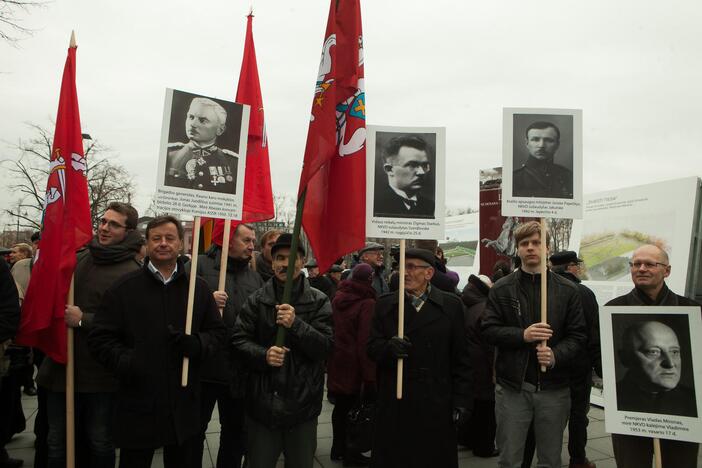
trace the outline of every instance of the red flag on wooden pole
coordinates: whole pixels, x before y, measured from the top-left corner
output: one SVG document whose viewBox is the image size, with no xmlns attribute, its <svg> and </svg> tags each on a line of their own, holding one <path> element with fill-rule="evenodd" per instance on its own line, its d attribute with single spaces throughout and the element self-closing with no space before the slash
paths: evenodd
<svg viewBox="0 0 702 468">
<path fill-rule="evenodd" d="M 321 271 L 326 271 L 336 259 L 363 246 L 365 239 L 365 181 L 366 177 L 365 150 L 366 141 L 363 46 L 360 5 L 359 0 L 332 0 L 313 102 L 302 173 L 298 193 L 298 198 L 305 194 L 302 223 Z"/>
<path fill-rule="evenodd" d="M 22 319 L 16 341 L 20 344 L 41 349 L 54 361 L 65 364 L 67 360 L 67 338 L 64 314 L 70 284 L 76 261 L 76 251 L 87 243 L 92 237 L 92 230 L 86 174 L 87 164 L 84 155 L 77 94 L 75 82 L 76 72 L 76 48 L 73 44 L 69 49 L 64 69 L 50 164 L 50 170 L 45 197 L 40 243 L 29 284 L 22 308 Z"/>
</svg>

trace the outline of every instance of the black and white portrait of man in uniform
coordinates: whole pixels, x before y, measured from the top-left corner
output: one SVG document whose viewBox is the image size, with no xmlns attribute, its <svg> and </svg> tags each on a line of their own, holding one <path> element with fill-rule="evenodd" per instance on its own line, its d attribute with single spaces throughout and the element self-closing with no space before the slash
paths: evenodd
<svg viewBox="0 0 702 468">
<path fill-rule="evenodd" d="M 202 97 L 196 97 L 191 100 L 185 118 L 185 134 L 189 142 L 169 142 L 164 184 L 167 186 L 231 194 L 236 192 L 238 157 L 236 152 L 217 146 L 217 140 L 227 131 L 227 112 L 223 106 L 211 99 Z"/>
<path fill-rule="evenodd" d="M 513 167 L 513 184 L 512 197 L 527 197 L 573 199 L 573 177 L 572 116 L 526 115 L 515 115 L 515 125 Z M 557 121 L 571 117 L 568 130 L 569 138 L 568 145 L 562 144 L 562 132 L 566 123 Z M 531 122 L 527 124 L 523 119 L 522 125 L 516 120 L 521 117 L 531 117 Z"/>
</svg>

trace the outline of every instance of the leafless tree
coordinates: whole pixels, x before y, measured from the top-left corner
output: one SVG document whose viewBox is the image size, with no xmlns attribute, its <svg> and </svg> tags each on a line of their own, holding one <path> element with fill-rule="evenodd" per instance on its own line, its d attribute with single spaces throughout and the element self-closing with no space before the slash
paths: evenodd
<svg viewBox="0 0 702 468">
<path fill-rule="evenodd" d="M 45 6 L 47 2 L 43 1 L 29 0 L 0 0 L 0 40 L 10 44 L 14 44 L 23 37 L 31 36 L 35 31 L 22 25 L 22 16 L 29 14 L 29 10 L 36 8 Z"/>
<path fill-rule="evenodd" d="M 285 229 L 291 231 L 294 225 L 296 210 L 296 199 L 288 194 L 275 194 L 273 198 L 275 214 L 273 221 L 281 222 L 285 224 Z"/>
<path fill-rule="evenodd" d="M 17 212 L 6 210 L 11 216 L 20 218 L 22 227 L 40 229 L 53 140 L 52 134 L 46 127 L 36 124 L 28 124 L 33 134 L 29 139 L 20 141 L 14 148 L 18 153 L 17 158 L 6 161 L 12 178 L 9 187 L 18 197 Z M 134 188 L 132 177 L 124 167 L 115 162 L 115 156 L 111 151 L 96 140 L 85 140 L 86 144 L 84 150 L 88 164 L 86 174 L 93 227 L 97 227 L 100 216 L 111 202 L 116 201 L 130 202 Z"/>
<path fill-rule="evenodd" d="M 572 219 L 548 218 L 548 228 L 552 244 L 552 252 L 556 252 L 566 250 L 569 244 L 572 226 Z"/>
</svg>

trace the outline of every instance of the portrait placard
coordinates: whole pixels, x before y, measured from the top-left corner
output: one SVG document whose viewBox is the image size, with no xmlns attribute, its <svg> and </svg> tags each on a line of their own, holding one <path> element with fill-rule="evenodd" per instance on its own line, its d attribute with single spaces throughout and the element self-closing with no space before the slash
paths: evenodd
<svg viewBox="0 0 702 468">
<path fill-rule="evenodd" d="M 435 127 L 405 127 L 367 126 L 366 233 L 368 237 L 411 239 L 444 239 L 445 190 L 445 128 Z"/>
<path fill-rule="evenodd" d="M 539 217 L 577 219 L 582 218 L 583 195 L 582 182 L 582 110 L 513 108 L 504 108 L 503 113 L 503 147 L 502 216 Z"/>
<path fill-rule="evenodd" d="M 244 182 L 250 106 L 167 88 L 166 93 L 158 168 L 155 202 L 157 211 L 180 215 L 205 216 L 240 220 L 242 211 Z"/>
<path fill-rule="evenodd" d="M 699 307 L 652 306 L 632 307 L 604 306 L 600 311 L 603 374 L 605 409 L 605 427 L 608 432 L 613 433 L 692 442 L 702 442 L 702 395 L 699 390 L 702 384 L 702 318 Z"/>
</svg>

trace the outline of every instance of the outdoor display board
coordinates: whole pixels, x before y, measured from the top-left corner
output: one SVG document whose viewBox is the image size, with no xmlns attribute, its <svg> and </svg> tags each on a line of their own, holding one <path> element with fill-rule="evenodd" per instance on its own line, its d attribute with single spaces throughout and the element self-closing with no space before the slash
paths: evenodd
<svg viewBox="0 0 702 468">
<path fill-rule="evenodd" d="M 689 295 L 693 292 L 697 260 L 692 258 L 694 236 L 697 226 L 699 207 L 699 181 L 697 177 L 680 179 L 590 194 L 585 197 L 584 221 L 575 223 L 573 237 L 579 241 L 579 255 L 584 261 L 586 275 L 584 283 L 594 291 L 601 305 L 613 298 L 628 293 L 633 287 L 628 263 L 634 250 L 641 245 L 651 243 L 659 246 L 668 253 L 672 272 L 666 281 L 670 289 L 679 294 Z"/>
<path fill-rule="evenodd" d="M 409 239 L 444 239 L 445 189 L 445 128 L 435 127 L 405 127 L 367 126 L 367 137 L 366 236 L 371 237 Z"/>
<path fill-rule="evenodd" d="M 553 109 L 505 108 L 503 112 L 503 157 L 502 214 L 506 216 L 563 218 L 578 219 L 582 217 L 582 112 L 578 110 Z"/>
<path fill-rule="evenodd" d="M 158 211 L 182 215 L 205 216 L 229 219 L 240 219 L 242 210 L 249 114 L 250 106 L 167 88 L 166 93 L 157 176 L 155 203 Z"/>
<path fill-rule="evenodd" d="M 702 319 L 699 307 L 621 307 L 602 307 L 600 316 L 605 407 L 605 427 L 607 432 L 702 443 L 702 395 L 700 391 L 702 380 Z"/>
<path fill-rule="evenodd" d="M 446 260 L 446 265 L 448 269 L 457 273 L 460 279 L 457 288 L 462 290 L 471 274 L 478 274 L 478 268 L 480 264 L 478 252 L 479 220 L 479 214 L 474 212 L 460 215 L 448 216 L 445 219 L 445 236 L 444 240 L 439 241 L 439 245 L 442 249 Z"/>
</svg>

